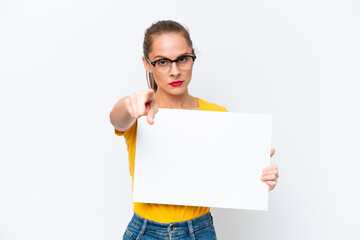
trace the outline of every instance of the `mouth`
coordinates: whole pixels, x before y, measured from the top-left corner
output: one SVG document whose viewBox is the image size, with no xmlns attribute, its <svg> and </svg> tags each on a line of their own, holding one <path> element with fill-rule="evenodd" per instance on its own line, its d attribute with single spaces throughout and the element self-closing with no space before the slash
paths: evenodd
<svg viewBox="0 0 360 240">
<path fill-rule="evenodd" d="M 181 86 L 182 85 L 184 81 L 172 81 L 174 82 L 169 83 L 169 85 L 174 87 Z"/>
</svg>

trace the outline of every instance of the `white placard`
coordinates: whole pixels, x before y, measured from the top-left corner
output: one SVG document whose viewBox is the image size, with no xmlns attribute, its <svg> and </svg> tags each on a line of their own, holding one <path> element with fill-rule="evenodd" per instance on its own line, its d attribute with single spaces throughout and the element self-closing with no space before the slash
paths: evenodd
<svg viewBox="0 0 360 240">
<path fill-rule="evenodd" d="M 171 109 L 159 109 L 154 120 L 155 124 L 149 125 L 146 121 L 146 116 L 138 119 L 133 199 L 134 202 L 140 202 L 196 206 L 260 210 L 267 210 L 268 204 L 268 186 L 260 180 L 262 169 L 270 164 L 271 133 L 272 115 L 234 113 L 228 112 L 203 111 Z"/>
</svg>

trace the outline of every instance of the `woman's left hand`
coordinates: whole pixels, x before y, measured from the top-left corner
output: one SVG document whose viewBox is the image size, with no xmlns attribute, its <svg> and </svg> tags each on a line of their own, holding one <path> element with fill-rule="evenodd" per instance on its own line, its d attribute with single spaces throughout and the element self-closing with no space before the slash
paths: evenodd
<svg viewBox="0 0 360 240">
<path fill-rule="evenodd" d="M 273 165 L 264 168 L 263 171 L 261 179 L 263 181 L 267 184 L 269 185 L 269 191 L 273 190 L 275 187 L 277 183 L 277 180 L 279 176 L 278 171 L 278 166 L 275 164 L 271 164 Z M 270 157 L 272 157 L 274 155 L 275 151 L 275 149 L 271 149 L 270 153 Z"/>
</svg>

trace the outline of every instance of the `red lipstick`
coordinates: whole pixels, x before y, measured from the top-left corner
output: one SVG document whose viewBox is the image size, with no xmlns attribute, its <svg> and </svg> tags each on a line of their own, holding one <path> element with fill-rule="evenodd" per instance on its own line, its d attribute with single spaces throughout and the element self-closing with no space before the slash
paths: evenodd
<svg viewBox="0 0 360 240">
<path fill-rule="evenodd" d="M 169 84 L 170 85 L 174 87 L 176 87 L 182 85 L 184 81 L 174 81 Z"/>
</svg>

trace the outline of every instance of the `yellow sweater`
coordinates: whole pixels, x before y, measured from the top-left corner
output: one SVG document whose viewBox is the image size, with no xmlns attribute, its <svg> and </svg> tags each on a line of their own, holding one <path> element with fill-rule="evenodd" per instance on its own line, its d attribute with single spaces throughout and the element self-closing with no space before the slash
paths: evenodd
<svg viewBox="0 0 360 240">
<path fill-rule="evenodd" d="M 210 207 L 199 207 L 193 206 L 173 205 L 159 204 L 147 203 L 133 202 L 133 209 L 135 213 L 142 217 L 150 220 L 159 222 L 164 223 L 176 222 L 183 221 L 198 217 L 203 215 L 210 211 Z M 120 136 L 124 135 L 128 151 L 129 169 L 133 185 L 134 179 L 135 151 L 136 147 L 137 125 L 137 121 L 135 121 L 131 128 L 124 132 L 120 132 L 116 128 L 114 133 Z M 198 97 L 199 106 L 199 110 L 210 111 L 220 111 L 227 112 L 227 108 L 203 100 Z"/>
</svg>

